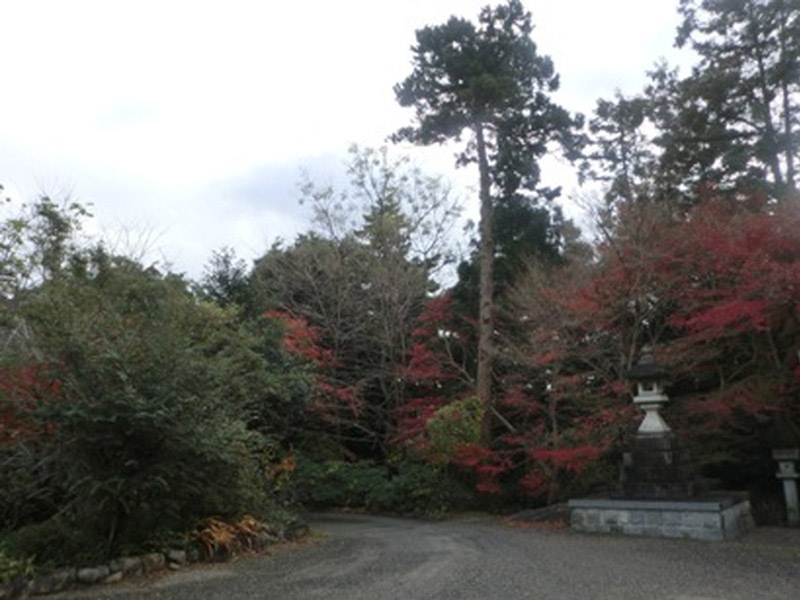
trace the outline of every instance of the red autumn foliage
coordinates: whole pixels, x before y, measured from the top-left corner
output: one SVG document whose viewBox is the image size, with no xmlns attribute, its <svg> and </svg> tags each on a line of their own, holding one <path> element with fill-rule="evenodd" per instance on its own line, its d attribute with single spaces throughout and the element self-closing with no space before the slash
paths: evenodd
<svg viewBox="0 0 800 600">
<path fill-rule="evenodd" d="M 556 448 L 552 449 L 544 448 L 540 448 L 532 449 L 529 453 L 530 458 L 537 461 L 548 462 L 554 467 L 577 473 L 584 469 L 589 463 L 598 459 L 602 455 L 604 448 L 594 445 L 585 445 L 569 448 Z"/>
<path fill-rule="evenodd" d="M 540 469 L 535 468 L 528 471 L 518 482 L 518 484 L 524 493 L 531 497 L 539 497 L 545 494 L 552 480 L 552 476 Z"/>
<path fill-rule="evenodd" d="M 316 380 L 316 387 L 315 398 L 310 408 L 322 415 L 329 417 L 337 414 L 338 409 L 343 408 L 347 409 L 352 416 L 358 417 L 362 408 L 361 402 L 355 389 L 351 386 L 336 385 L 323 375 L 318 374 Z"/>
<path fill-rule="evenodd" d="M 419 342 L 413 344 L 409 351 L 409 361 L 406 370 L 406 376 L 409 382 L 416 383 L 434 381 L 441 381 L 453 379 L 455 375 L 442 360 L 442 357 L 437 355 L 429 346 L 424 343 Z"/>
<path fill-rule="evenodd" d="M 32 414 L 38 402 L 49 402 L 59 397 L 62 384 L 61 380 L 53 376 L 51 365 L 29 364 L 14 368 L 0 369 L 0 443 L 32 439 L 53 432 L 54 425 L 50 423 L 39 423 Z"/>
<path fill-rule="evenodd" d="M 709 436 L 739 438 L 730 448 L 752 448 L 747 440 L 760 424 L 776 418 L 800 419 L 800 211 L 795 207 L 766 207 L 712 198 L 677 218 L 667 207 L 646 204 L 621 207 L 619 217 L 603 243 L 599 244 L 597 260 L 533 272 L 514 297 L 517 320 L 508 319 L 514 329 L 503 342 L 495 384 L 496 436 L 491 447 L 466 446 L 460 449 L 455 463 L 475 474 L 480 491 L 496 493 L 516 487 L 524 493 L 553 500 L 566 484 L 601 471 L 590 466 L 623 449 L 643 415 L 630 402 L 631 385 L 624 378 L 644 344 L 655 344 L 657 358 L 668 365 L 673 374 L 668 421 L 679 423 L 685 434 L 703 442 Z M 397 412 L 399 440 L 424 445 L 425 422 L 442 406 L 469 393 L 470 387 L 458 345 L 470 337 L 452 324 L 459 320 L 446 296 L 431 304 L 416 327 L 406 375 L 411 400 Z"/>
<path fill-rule="evenodd" d="M 334 363 L 333 354 L 330 350 L 321 346 L 318 330 L 301 317 L 295 317 L 284 311 L 274 310 L 265 314 L 268 318 L 280 320 L 286 329 L 283 342 L 285 350 L 290 354 L 298 356 L 310 362 L 319 367 L 325 367 L 330 366 Z"/>
<path fill-rule="evenodd" d="M 592 409 L 586 399 L 589 394 L 584 373 L 567 373 L 559 368 L 570 346 L 561 342 L 556 330 L 548 330 L 542 336 L 550 345 L 537 345 L 538 354 L 530 353 L 533 372 L 517 364 L 509 369 L 498 363 L 505 373 L 497 378 L 495 407 L 516 430 L 497 437 L 491 449 L 468 443 L 458 448 L 453 464 L 473 473 L 476 491 L 487 494 L 514 493 L 514 477 L 523 477 L 515 485 L 525 493 L 533 493 L 535 487 L 529 485 L 538 472 L 546 483 L 545 492 L 555 478 L 562 478 L 582 472 L 585 467 L 598 459 L 607 446 L 610 437 L 589 429 L 590 422 L 581 423 L 580 436 L 574 435 L 563 443 L 553 430 L 551 420 L 578 419 Z M 460 339 L 454 333 L 457 317 L 449 312 L 453 304 L 446 297 L 432 302 L 420 319 L 421 323 L 416 329 L 406 375 L 412 398 L 396 412 L 398 434 L 395 440 L 423 455 L 427 443 L 426 424 L 441 407 L 469 393 L 472 383 L 463 376 L 466 370 L 457 359 Z M 598 429 L 608 428 L 607 423 L 598 421 Z M 542 379 L 544 371 L 557 370 Z"/>
<path fill-rule="evenodd" d="M 269 312 L 265 316 L 282 322 L 285 330 L 283 342 L 284 348 L 287 353 L 310 363 L 317 372 L 315 376 L 315 390 L 309 409 L 313 414 L 328 424 L 336 425 L 342 417 L 342 410 L 352 417 L 358 417 L 363 407 L 355 387 L 336 383 L 335 370 L 337 363 L 331 350 L 322 346 L 318 330 L 301 317 L 295 317 L 284 311 L 274 310 Z"/>
<path fill-rule="evenodd" d="M 503 388 L 503 393 L 496 400 L 496 405 L 509 411 L 516 416 L 528 416 L 541 413 L 545 408 L 541 401 L 534 398 L 525 389 L 525 383 L 516 380 L 516 378 L 508 377 L 502 378 Z"/>
<path fill-rule="evenodd" d="M 418 397 L 411 399 L 396 411 L 397 426 L 397 433 L 392 443 L 402 444 L 410 442 L 420 448 L 423 441 L 423 436 L 427 422 L 434 416 L 435 412 L 445 404 L 445 400 L 441 395 Z"/>
<path fill-rule="evenodd" d="M 748 447 L 741 440 L 768 419 L 800 417 L 800 380 L 797 352 L 800 346 L 800 216 L 796 205 L 755 208 L 725 199 L 710 199 L 678 218 L 665 207 L 644 204 L 620 207 L 619 218 L 598 248 L 598 260 L 557 270 L 533 270 L 513 298 L 527 337 L 523 348 L 515 348 L 514 360 L 530 368 L 529 381 L 539 381 L 536 394 L 526 403 L 541 410 L 525 410 L 526 399 L 513 389 L 497 404 L 521 431 L 503 438 L 510 447 L 524 448 L 530 461 L 518 484 L 530 494 L 550 493 L 553 482 L 567 473 L 579 474 L 604 451 L 619 446 L 642 416 L 630 403 L 630 385 L 623 379 L 644 344 L 655 344 L 657 357 L 673 371 L 673 392 L 680 397 L 668 416 L 686 426 L 685 435 L 741 436 L 735 447 Z"/>
<path fill-rule="evenodd" d="M 490 494 L 499 494 L 503 491 L 499 481 L 499 476 L 511 468 L 512 464 L 509 458 L 504 456 L 500 453 L 478 445 L 464 445 L 459 448 L 455 461 L 456 464 L 468 468 L 476 474 L 476 483 L 475 488 L 479 493 Z"/>
<path fill-rule="evenodd" d="M 437 410 L 449 402 L 466 396 L 471 389 L 471 382 L 465 378 L 467 369 L 463 363 L 463 342 L 457 326 L 463 326 L 453 314 L 453 302 L 450 295 L 445 294 L 427 301 L 412 334 L 412 344 L 408 352 L 408 361 L 404 371 L 404 378 L 407 385 L 408 400 L 394 411 L 393 415 L 396 421 L 396 434 L 393 439 L 394 443 L 411 445 L 420 448 L 425 445 L 424 434 L 426 424 Z"/>
</svg>

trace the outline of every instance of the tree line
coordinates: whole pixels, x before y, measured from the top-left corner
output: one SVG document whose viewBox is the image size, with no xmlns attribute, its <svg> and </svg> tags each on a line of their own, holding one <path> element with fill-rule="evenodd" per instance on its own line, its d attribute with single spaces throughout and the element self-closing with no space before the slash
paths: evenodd
<svg viewBox="0 0 800 600">
<path fill-rule="evenodd" d="M 413 110 L 409 125 L 390 136 L 417 144 L 458 143 L 457 166 L 475 169 L 481 209 L 478 233 L 453 285 L 443 288 L 436 274 L 455 259 L 450 245 L 460 208 L 447 184 L 386 149 L 352 148 L 344 190 L 303 182 L 302 197 L 314 217 L 309 230 L 290 242 L 277 242 L 250 266 L 226 248 L 214 252 L 199 282 L 119 255 L 79 235 L 85 209 L 40 198 L 0 227 L 0 324 L 4 349 L 0 374 L 0 514 L 7 550 L 46 561 L 83 553 L 117 553 L 166 532 L 186 531 L 202 516 L 253 513 L 284 520 L 292 506 L 343 506 L 433 514 L 453 507 L 543 503 L 614 486 L 620 458 L 638 422 L 625 377 L 645 343 L 671 368 L 669 421 L 686 435 L 705 479 L 730 487 L 776 490 L 768 449 L 777 442 L 797 444 L 800 326 L 800 218 L 797 187 L 800 6 L 796 0 L 680 0 L 676 44 L 693 48 L 698 60 L 687 76 L 666 64 L 656 64 L 640 94 L 599 99 L 592 116 L 577 115 L 552 101 L 560 81 L 553 62 L 536 49 L 533 17 L 518 0 L 484 8 L 475 22 L 459 17 L 417 30 L 410 74 L 394 88 L 399 103 Z M 558 190 L 542 186 L 539 160 L 552 151 L 563 154 L 586 184 L 601 191 L 591 206 L 595 238 L 587 241 L 557 207 Z M 767 519 L 775 501 L 767 492 L 760 512 Z"/>
</svg>

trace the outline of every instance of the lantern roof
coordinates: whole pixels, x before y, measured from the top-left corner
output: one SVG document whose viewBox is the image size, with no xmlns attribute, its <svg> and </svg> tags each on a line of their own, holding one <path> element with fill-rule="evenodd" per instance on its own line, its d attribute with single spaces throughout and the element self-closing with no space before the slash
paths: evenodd
<svg viewBox="0 0 800 600">
<path fill-rule="evenodd" d="M 795 448 L 800 447 L 800 429 L 788 418 L 782 416 L 774 420 L 771 428 L 767 431 L 769 439 L 773 448 Z"/>
<path fill-rule="evenodd" d="M 638 363 L 627 372 L 627 379 L 634 381 L 661 380 L 665 379 L 669 376 L 669 372 L 665 366 L 656 361 L 649 346 L 643 346 Z"/>
</svg>

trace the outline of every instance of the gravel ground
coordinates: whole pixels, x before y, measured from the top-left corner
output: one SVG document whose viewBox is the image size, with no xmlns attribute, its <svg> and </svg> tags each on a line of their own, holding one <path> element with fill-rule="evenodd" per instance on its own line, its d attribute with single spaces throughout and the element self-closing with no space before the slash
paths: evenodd
<svg viewBox="0 0 800 600">
<path fill-rule="evenodd" d="M 52 599 L 121 600 L 278 600 L 323 599 L 361 600 L 418 599 L 587 599 L 708 600 L 799 599 L 800 595 L 800 530 L 761 528 L 730 542 L 709 542 L 579 534 L 566 530 L 513 527 L 497 519 L 486 517 L 435 522 L 356 515 L 327 514 L 310 517 L 311 526 L 325 535 L 319 543 L 272 556 L 243 558 L 226 564 L 196 567 L 150 579 L 59 594 Z"/>
</svg>

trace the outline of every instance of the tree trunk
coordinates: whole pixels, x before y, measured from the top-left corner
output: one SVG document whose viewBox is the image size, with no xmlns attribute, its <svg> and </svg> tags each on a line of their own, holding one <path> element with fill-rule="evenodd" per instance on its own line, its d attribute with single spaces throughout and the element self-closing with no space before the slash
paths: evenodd
<svg viewBox="0 0 800 600">
<path fill-rule="evenodd" d="M 781 86 L 783 121 L 783 138 L 786 168 L 786 194 L 794 198 L 797 191 L 795 179 L 794 156 L 794 135 L 792 119 L 791 93 L 789 89 L 788 80 L 792 70 L 788 69 L 781 74 Z M 788 15 L 782 11 L 779 15 L 779 33 L 780 49 L 779 62 L 783 65 L 793 62 L 793 58 L 788 58 L 789 51 L 787 47 L 787 27 Z"/>
<path fill-rule="evenodd" d="M 764 130 L 762 137 L 765 146 L 770 149 L 769 154 L 765 159 L 772 172 L 776 189 L 780 192 L 784 190 L 784 179 L 780 167 L 780 160 L 779 156 L 780 146 L 776 129 L 772 119 L 771 106 L 771 92 L 768 75 L 766 69 L 766 58 L 764 54 L 764 48 L 766 43 L 757 32 L 752 40 L 752 50 L 755 54 L 758 73 L 757 78 L 757 87 L 760 92 L 760 105 L 758 107 Z M 757 22 L 758 16 L 751 8 L 748 15 L 753 22 Z"/>
<path fill-rule="evenodd" d="M 478 122 L 475 126 L 475 130 L 480 178 L 480 233 L 479 268 L 480 281 L 479 286 L 479 332 L 477 382 L 477 395 L 483 409 L 481 428 L 481 442 L 487 446 L 491 440 L 492 410 L 492 399 L 491 392 L 493 357 L 493 296 L 494 292 L 493 269 L 494 241 L 493 207 L 490 192 L 490 177 L 482 123 Z"/>
<path fill-rule="evenodd" d="M 794 161 L 794 148 L 793 144 L 794 136 L 794 132 L 792 126 L 792 110 L 790 100 L 790 93 L 785 79 L 782 83 L 783 106 L 784 120 L 785 158 L 786 166 L 786 185 L 788 194 L 793 198 L 796 194 L 797 189 L 796 187 Z"/>
</svg>

